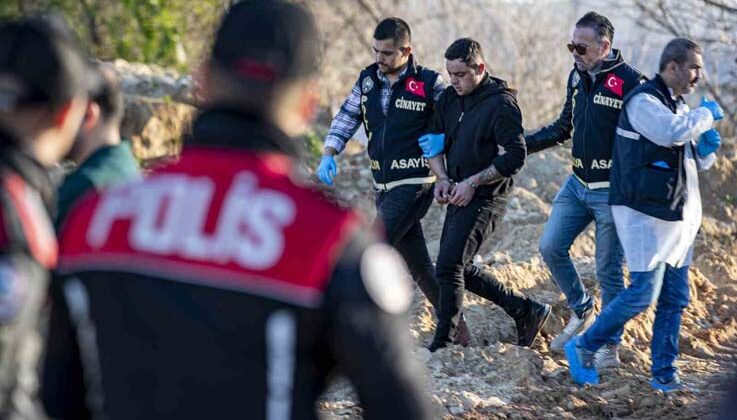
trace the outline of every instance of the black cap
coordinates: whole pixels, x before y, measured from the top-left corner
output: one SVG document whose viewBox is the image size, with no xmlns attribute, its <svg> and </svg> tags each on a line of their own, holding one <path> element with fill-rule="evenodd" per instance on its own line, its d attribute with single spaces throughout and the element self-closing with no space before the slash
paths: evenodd
<svg viewBox="0 0 737 420">
<path fill-rule="evenodd" d="M 8 111 L 24 105 L 33 104 L 43 104 L 52 106 L 64 104 L 76 96 L 89 91 L 95 79 L 88 77 L 88 64 L 67 26 L 61 18 L 54 16 L 36 16 L 22 18 L 18 20 L 0 21 L 0 111 Z"/>
<path fill-rule="evenodd" d="M 283 0 L 251 0 L 238 3 L 231 7 L 224 17 L 217 33 L 212 56 L 213 60 L 243 80 L 268 84 L 311 75 L 317 72 L 320 52 L 318 33 L 313 16 L 305 7 Z"/>
</svg>

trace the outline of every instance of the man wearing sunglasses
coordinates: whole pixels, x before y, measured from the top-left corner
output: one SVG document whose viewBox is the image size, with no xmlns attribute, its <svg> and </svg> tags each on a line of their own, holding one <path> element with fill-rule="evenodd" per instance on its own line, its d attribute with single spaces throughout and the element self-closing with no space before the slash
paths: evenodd
<svg viewBox="0 0 737 420">
<path fill-rule="evenodd" d="M 576 238 L 593 220 L 596 228 L 596 274 L 601 288 L 602 302 L 605 307 L 623 288 L 623 251 L 619 241 L 609 205 L 609 176 L 613 143 L 617 124 L 624 97 L 644 80 L 642 75 L 624 62 L 620 51 L 612 48 L 614 27 L 606 17 L 592 11 L 583 16 L 576 24 L 571 42 L 567 46 L 576 64 L 568 77 L 566 101 L 558 119 L 535 133 L 526 137 L 528 155 L 562 143 L 572 137 L 573 172 L 553 201 L 552 211 L 541 238 L 540 251 L 555 281 L 565 295 L 572 314 L 567 327 L 551 341 L 550 349 L 561 353 L 566 342 L 587 329 L 594 321 L 594 302 L 586 290 L 569 255 L 569 249 Z M 596 359 L 600 367 L 617 366 L 619 362 L 617 352 L 622 330 L 612 334 L 598 352 Z"/>
<path fill-rule="evenodd" d="M 394 17 L 383 19 L 375 28 L 372 47 L 376 62 L 363 70 L 332 123 L 326 138 L 322 160 L 316 171 L 320 181 L 332 186 L 334 177 L 338 172 L 334 156 L 340 153 L 363 123 L 368 139 L 368 151 L 376 195 L 377 215 L 385 233 L 387 242 L 396 247 L 406 261 L 413 278 L 434 308 L 438 308 L 438 290 L 421 223 L 433 200 L 433 184 L 435 180 L 417 142 L 418 138 L 426 132 L 436 102 L 447 85 L 437 72 L 418 65 L 412 53 L 410 28 L 404 20 Z M 467 346 L 471 339 L 464 321 L 461 321 L 457 342 Z"/>
</svg>

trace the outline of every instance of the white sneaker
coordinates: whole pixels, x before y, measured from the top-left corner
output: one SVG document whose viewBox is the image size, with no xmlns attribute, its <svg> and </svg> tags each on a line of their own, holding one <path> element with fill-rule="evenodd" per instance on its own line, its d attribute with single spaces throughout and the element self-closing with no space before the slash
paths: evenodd
<svg viewBox="0 0 737 420">
<path fill-rule="evenodd" d="M 550 344 L 550 350 L 557 353 L 563 353 L 565 344 L 571 339 L 577 335 L 581 334 L 593 324 L 595 320 L 595 314 L 593 308 L 584 313 L 583 318 L 579 318 L 575 313 L 573 313 L 567 325 L 562 332 L 553 339 Z"/>
<path fill-rule="evenodd" d="M 598 369 L 615 367 L 619 366 L 621 362 L 618 355 L 618 350 L 619 346 L 615 344 L 608 343 L 603 346 L 595 352 L 594 361 L 595 367 Z"/>
</svg>

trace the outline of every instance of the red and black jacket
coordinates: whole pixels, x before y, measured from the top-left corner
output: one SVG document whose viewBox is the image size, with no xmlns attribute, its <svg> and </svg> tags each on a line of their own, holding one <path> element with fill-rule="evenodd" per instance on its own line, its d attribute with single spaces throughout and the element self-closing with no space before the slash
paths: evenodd
<svg viewBox="0 0 737 420">
<path fill-rule="evenodd" d="M 61 234 L 59 277 L 52 286 L 54 300 L 43 386 L 43 400 L 50 415 L 59 418 L 157 419 L 246 418 L 315 419 L 316 402 L 335 366 L 341 369 L 355 385 L 367 418 L 425 418 L 420 389 L 412 373 L 404 316 L 383 310 L 367 288 L 365 254 L 376 245 L 361 234 L 361 224 L 354 213 L 340 208 L 292 179 L 291 141 L 275 128 L 257 118 L 226 111 L 209 111 L 200 116 L 194 127 L 194 144 L 186 147 L 178 163 L 155 171 L 145 180 L 112 189 L 79 205 L 70 215 Z"/>
<path fill-rule="evenodd" d="M 40 318 L 48 287 L 49 271 L 55 266 L 57 259 L 57 244 L 50 217 L 53 200 L 53 188 L 46 171 L 41 165 L 18 148 L 15 139 L 0 130 L 0 361 L 0 418 L 40 418 L 34 381 L 20 379 L 36 377 L 38 359 L 35 355 L 41 339 L 39 328 Z"/>
</svg>

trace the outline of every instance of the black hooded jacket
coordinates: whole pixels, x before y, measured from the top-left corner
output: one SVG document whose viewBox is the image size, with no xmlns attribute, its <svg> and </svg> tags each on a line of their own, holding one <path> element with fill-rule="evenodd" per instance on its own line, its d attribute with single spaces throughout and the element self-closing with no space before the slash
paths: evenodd
<svg viewBox="0 0 737 420">
<path fill-rule="evenodd" d="M 478 87 L 468 95 L 460 96 L 452 87 L 448 87 L 437 104 L 430 131 L 434 133 L 445 133 L 445 152 L 448 175 L 455 181 L 461 181 L 487 168 L 492 164 L 505 178 L 489 186 L 480 186 L 479 191 L 488 189 L 498 193 L 506 191 L 511 184 L 511 176 L 517 173 L 524 164 L 526 151 L 523 133 L 521 112 L 517 104 L 514 90 L 509 89 L 505 81 L 486 74 Z"/>
</svg>

